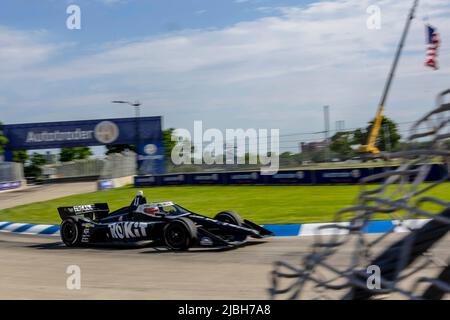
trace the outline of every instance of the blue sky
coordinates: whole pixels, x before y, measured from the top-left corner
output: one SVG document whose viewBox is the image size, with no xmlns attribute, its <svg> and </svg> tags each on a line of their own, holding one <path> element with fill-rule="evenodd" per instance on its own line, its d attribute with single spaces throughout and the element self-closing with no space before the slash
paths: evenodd
<svg viewBox="0 0 450 320">
<path fill-rule="evenodd" d="M 41 29 L 50 30 L 54 38 L 63 41 L 69 39 L 78 41 L 80 45 L 90 45 L 104 42 L 160 35 L 186 29 L 221 28 L 243 21 L 258 19 L 268 14 L 258 9 L 273 5 L 279 6 L 302 5 L 312 1 L 300 1 L 286 0 L 282 1 L 260 0 L 122 0 L 84 0 L 72 1 L 50 0 L 7 0 L 1 2 L 0 21 L 5 25 L 19 29 Z M 83 16 L 83 29 L 78 32 L 71 32 L 65 28 L 66 15 L 64 13 L 68 4 L 76 4 L 81 7 Z"/>
<path fill-rule="evenodd" d="M 374 115 L 381 92 L 411 1 L 369 0 L 302 1 L 236 0 L 83 0 L 73 1 L 51 0 L 1 0 L 0 8 L 0 120 L 6 123 L 36 122 L 130 116 L 132 110 L 109 102 L 116 99 L 138 99 L 143 101 L 143 115 L 163 115 L 165 127 L 192 128 L 194 120 L 204 120 L 204 128 L 277 128 L 284 134 L 322 130 L 322 105 L 330 105 L 332 125 L 338 120 L 344 120 L 347 128 L 364 126 Z M 447 0 L 428 0 L 422 2 L 411 30 L 386 109 L 387 114 L 400 122 L 414 120 L 432 107 L 436 93 L 445 89 L 450 82 L 450 7 Z M 426 14 L 441 33 L 440 70 L 432 71 L 423 66 L 425 51 L 423 18 Z M 81 9 L 81 30 L 67 30 L 66 25 L 68 4 L 78 4 Z M 367 7 L 376 3 L 381 9 L 381 30 L 370 30 L 366 27 Z"/>
</svg>

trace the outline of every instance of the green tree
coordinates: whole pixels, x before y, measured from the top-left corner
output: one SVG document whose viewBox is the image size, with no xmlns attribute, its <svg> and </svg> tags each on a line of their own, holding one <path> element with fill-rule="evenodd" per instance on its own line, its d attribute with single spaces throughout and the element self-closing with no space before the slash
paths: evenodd
<svg viewBox="0 0 450 320">
<path fill-rule="evenodd" d="M 377 138 L 376 143 L 376 147 L 380 150 L 385 151 L 394 150 L 398 149 L 401 136 L 398 131 L 398 126 L 396 122 L 389 118 L 383 116 L 380 131 Z M 358 129 L 353 132 L 353 143 L 358 144 L 365 145 L 367 142 L 368 135 L 372 128 L 375 120 L 372 120 L 367 127 L 365 131 Z"/>
<path fill-rule="evenodd" d="M 331 138 L 330 149 L 330 150 L 336 153 L 339 157 L 344 158 L 350 158 L 354 153 L 354 151 L 351 146 L 353 141 L 353 133 L 351 132 L 338 132 Z"/>
<path fill-rule="evenodd" d="M 167 163 L 171 157 L 171 153 L 173 148 L 176 144 L 176 141 L 172 141 L 172 135 L 175 129 L 174 128 L 171 128 L 163 130 L 163 138 L 164 152 L 164 156 Z"/>
<path fill-rule="evenodd" d="M 8 139 L 4 136 L 2 128 L 2 124 L 0 121 L 0 155 L 3 155 L 4 153 L 4 149 L 7 143 L 8 143 Z"/>
<path fill-rule="evenodd" d="M 320 150 L 312 152 L 311 152 L 310 156 L 310 160 L 316 163 L 323 162 L 327 161 L 328 159 L 327 160 L 328 155 L 327 151 L 323 149 L 324 150 Z"/>
<path fill-rule="evenodd" d="M 120 144 L 116 145 L 106 145 L 106 150 L 107 148 L 106 155 L 107 155 L 115 153 L 120 153 L 126 150 L 130 150 L 131 151 L 136 152 L 136 148 L 134 144 Z"/>
<path fill-rule="evenodd" d="M 383 117 L 381 128 L 377 141 L 376 146 L 381 150 L 390 151 L 398 149 L 399 143 L 401 136 L 398 131 L 398 125 L 392 120 L 388 118 Z"/>
<path fill-rule="evenodd" d="M 14 162 L 18 162 L 24 164 L 29 158 L 29 157 L 26 150 L 16 150 L 14 151 L 13 152 L 13 160 Z"/>
<path fill-rule="evenodd" d="M 25 176 L 28 177 L 33 177 L 37 178 L 41 177 L 42 173 L 42 171 L 40 167 L 45 164 L 46 164 L 46 160 L 44 156 L 41 154 L 37 153 L 33 153 L 30 158 L 30 164 L 24 168 Z"/>
<path fill-rule="evenodd" d="M 41 166 L 46 164 L 46 160 L 44 156 L 45 155 L 40 154 L 35 152 L 35 153 L 32 154 L 30 158 L 30 164 L 33 165 L 37 166 Z"/>
<path fill-rule="evenodd" d="M 172 141 L 171 139 L 172 133 L 173 133 L 175 129 L 174 128 L 171 128 L 163 130 L 163 144 L 165 152 L 164 151 L 165 160 L 170 159 L 171 155 L 171 152 L 176 143 L 176 141 Z M 128 150 L 136 152 L 136 146 L 133 144 L 121 144 L 117 145 L 107 145 L 106 147 L 107 149 L 106 154 L 119 153 L 124 152 L 122 151 Z"/>
<path fill-rule="evenodd" d="M 63 162 L 67 162 L 75 160 L 80 160 L 87 159 L 90 155 L 91 157 L 92 153 L 89 147 L 74 147 L 72 148 L 62 148 L 60 154 L 60 161 Z"/>
<path fill-rule="evenodd" d="M 354 137 L 353 138 L 351 143 L 354 144 L 358 145 L 362 145 L 366 144 L 368 135 L 366 131 L 360 128 L 359 128 L 355 130 L 354 129 L 352 137 Z"/>
<path fill-rule="evenodd" d="M 280 166 L 285 167 L 298 164 L 292 152 L 286 151 L 288 152 L 282 152 L 279 156 L 279 162 Z"/>
</svg>

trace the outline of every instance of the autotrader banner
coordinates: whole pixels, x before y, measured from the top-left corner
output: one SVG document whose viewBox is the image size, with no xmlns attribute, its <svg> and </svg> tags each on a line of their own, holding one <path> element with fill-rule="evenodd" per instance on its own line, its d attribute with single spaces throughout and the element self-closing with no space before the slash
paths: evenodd
<svg viewBox="0 0 450 320">
<path fill-rule="evenodd" d="M 164 173 L 164 153 L 162 139 L 161 117 L 143 117 L 138 119 L 134 118 L 106 119 L 78 121 L 52 122 L 21 124 L 5 125 L 1 128 L 9 141 L 6 147 L 7 152 L 5 154 L 6 160 L 10 160 L 12 150 L 27 150 L 85 146 L 91 146 L 115 144 L 136 144 L 139 140 L 139 158 L 140 164 L 145 163 L 142 173 L 153 173 L 160 174 Z M 139 133 L 135 130 L 139 127 Z M 139 126 L 137 126 L 137 121 L 139 121 Z"/>
<path fill-rule="evenodd" d="M 44 149 L 83 146 L 90 146 L 112 144 L 134 144 L 136 141 L 136 118 L 123 118 L 119 119 L 106 119 L 79 121 L 53 122 L 23 124 L 3 125 L 3 131 L 9 142 L 6 148 L 15 150 Z M 143 117 L 139 119 L 140 125 L 140 136 L 142 141 L 161 141 L 162 137 L 161 126 L 161 117 Z"/>
</svg>

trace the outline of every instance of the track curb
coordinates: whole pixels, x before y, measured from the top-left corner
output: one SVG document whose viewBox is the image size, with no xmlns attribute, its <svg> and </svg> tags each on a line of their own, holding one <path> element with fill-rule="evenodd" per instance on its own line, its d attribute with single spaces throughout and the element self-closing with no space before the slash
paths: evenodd
<svg viewBox="0 0 450 320">
<path fill-rule="evenodd" d="M 277 237 L 292 236 L 304 236 L 325 235 L 348 234 L 348 229 L 339 228 L 339 226 L 348 226 L 349 222 L 342 222 L 338 223 L 319 223 L 297 224 L 268 224 L 263 226 L 273 232 Z M 430 219 L 413 219 L 411 220 L 405 220 L 401 223 L 397 220 L 388 220 L 370 221 L 364 229 L 365 233 L 371 234 L 384 233 L 391 230 L 395 232 L 407 232 L 411 229 L 418 228 Z M 7 222 L 0 222 L 0 232 L 7 232 L 19 234 L 42 236 L 59 236 L 59 231 L 60 227 L 57 225 L 47 225 Z M 333 228 L 334 225 L 338 228 Z"/>
</svg>

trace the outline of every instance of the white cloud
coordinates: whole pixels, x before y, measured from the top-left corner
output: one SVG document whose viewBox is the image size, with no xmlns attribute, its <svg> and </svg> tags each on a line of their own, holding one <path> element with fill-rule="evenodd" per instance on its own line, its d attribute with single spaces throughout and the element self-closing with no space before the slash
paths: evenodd
<svg viewBox="0 0 450 320">
<path fill-rule="evenodd" d="M 200 15 L 202 15 L 206 13 L 207 11 L 208 10 L 201 9 L 196 11 L 195 10 L 195 14 Z"/>
<path fill-rule="evenodd" d="M 9 72 L 16 72 L 43 62 L 47 62 L 48 60 L 61 46 L 59 45 L 49 43 L 44 40 L 46 35 L 46 31 L 38 31 L 26 32 L 13 30 L 6 27 L 0 26 L 0 61 L 3 61 L 0 65 L 0 75 Z"/>
<path fill-rule="evenodd" d="M 347 126 L 362 125 L 372 118 L 411 3 L 388 0 L 376 2 L 382 9 L 382 30 L 370 30 L 366 29 L 366 7 L 374 1 L 340 0 L 317 2 L 307 6 L 271 8 L 277 14 L 252 21 L 243 22 L 221 29 L 193 30 L 155 37 L 112 44 L 101 48 L 94 54 L 82 56 L 63 63 L 50 63 L 45 68 L 37 65 L 51 55 L 53 48 L 43 44 L 25 42 L 24 46 L 38 47 L 30 60 L 25 59 L 27 68 L 14 68 L 14 72 L 3 76 L 6 87 L 2 90 L 17 90 L 16 85 L 27 88 L 27 96 L 20 97 L 19 104 L 25 107 L 30 102 L 36 107 L 49 108 L 49 104 L 56 105 L 51 114 L 60 118 L 79 115 L 79 107 L 91 116 L 115 113 L 108 101 L 118 98 L 140 98 L 149 108 L 148 114 L 165 114 L 167 125 L 184 127 L 198 119 L 205 120 L 207 126 L 222 127 L 274 127 L 286 132 L 319 131 L 322 127 L 321 107 L 325 104 L 331 105 L 332 120 L 346 119 Z M 441 70 L 433 72 L 423 66 L 425 51 L 423 24 L 419 17 L 413 23 L 387 105 L 387 113 L 400 121 L 415 119 L 430 108 L 436 93 L 449 83 L 450 61 L 450 37 L 446 30 L 450 30 L 449 9 L 446 1 L 437 0 L 422 7 L 442 33 Z M 9 116 L 14 118 L 14 111 L 10 111 Z"/>
</svg>

